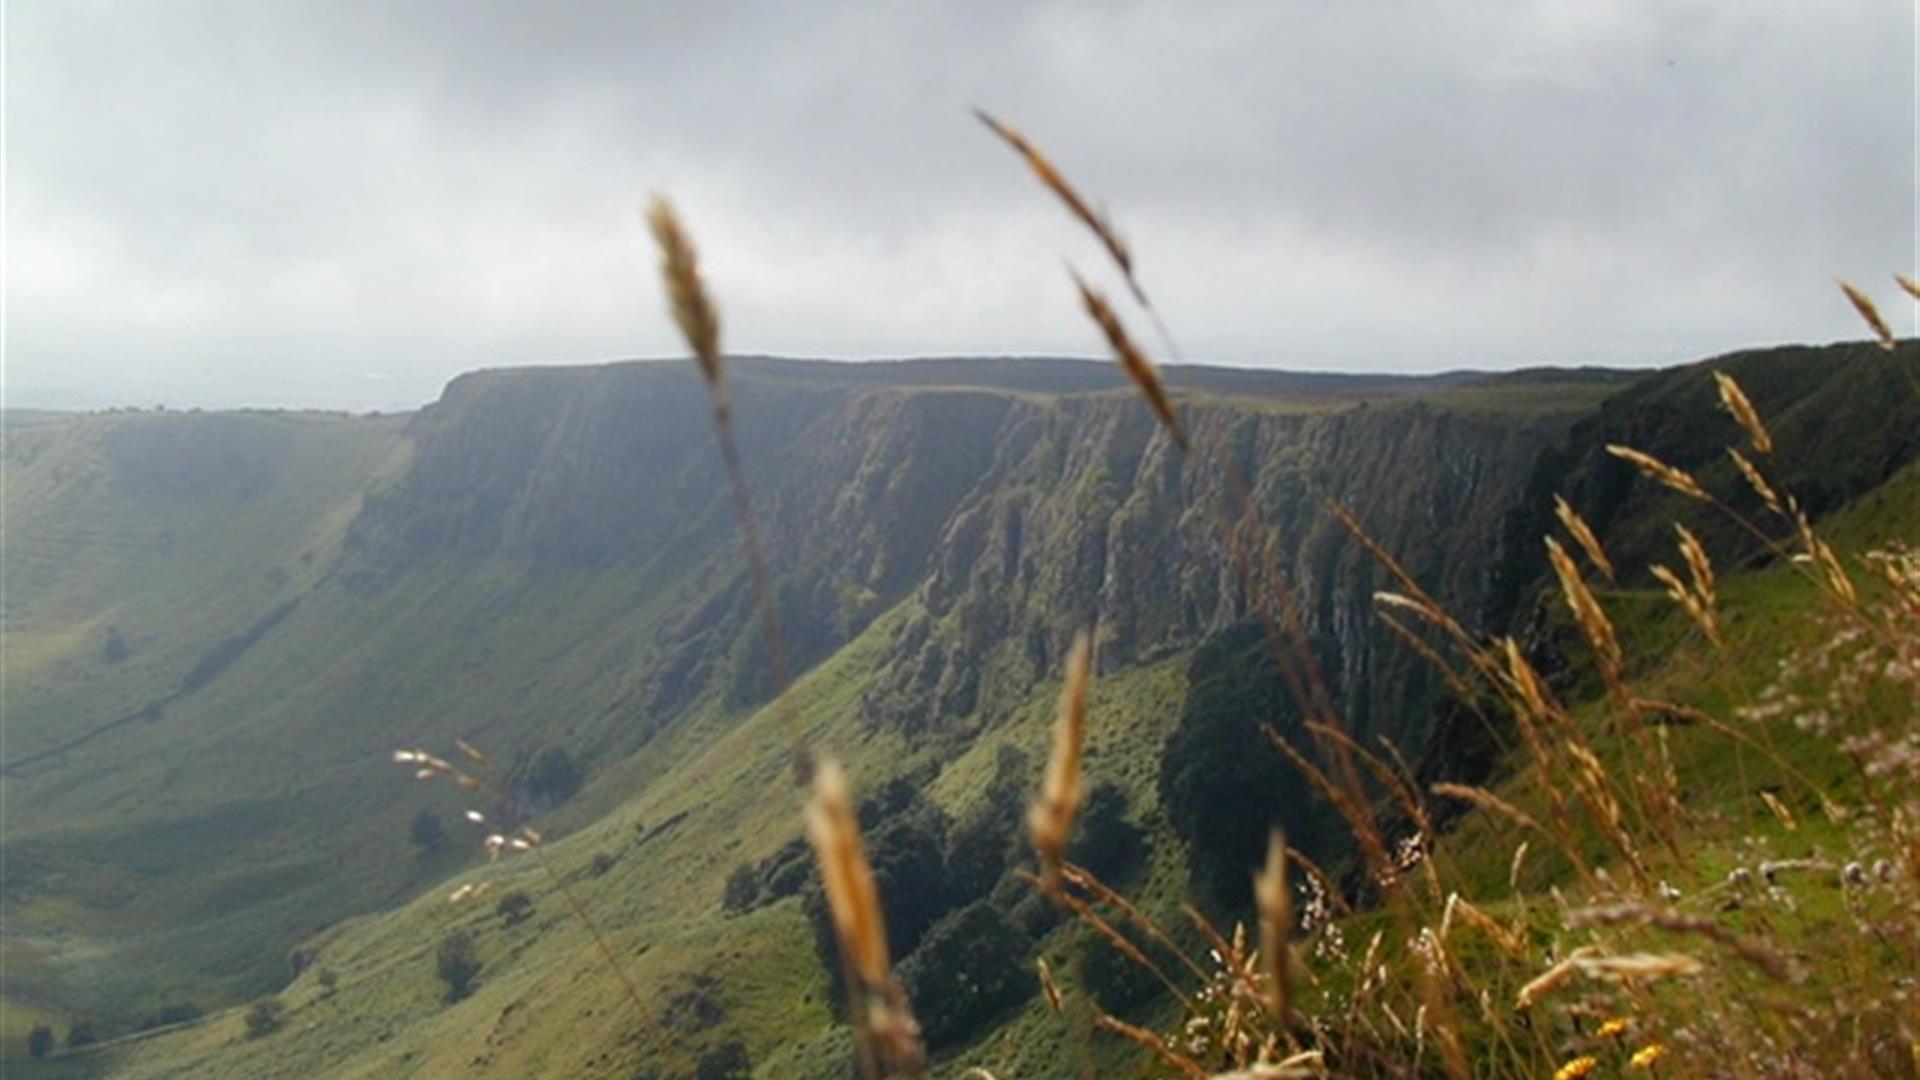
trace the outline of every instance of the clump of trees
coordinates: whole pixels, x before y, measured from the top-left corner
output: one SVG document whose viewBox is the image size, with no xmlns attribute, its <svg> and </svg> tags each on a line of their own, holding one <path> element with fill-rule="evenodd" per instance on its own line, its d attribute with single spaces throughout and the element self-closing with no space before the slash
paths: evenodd
<svg viewBox="0 0 1920 1080">
<path fill-rule="evenodd" d="M 445 1000 L 450 1003 L 459 1001 L 471 993 L 473 982 L 481 968 L 473 935 L 464 931 L 456 931 L 441 940 L 436 950 L 436 973 L 447 986 Z"/>
<path fill-rule="evenodd" d="M 255 1003 L 247 1012 L 244 1019 L 249 1038 L 260 1038 L 280 1030 L 284 1025 L 285 1005 L 276 998 L 268 998 Z"/>
<path fill-rule="evenodd" d="M 1033 771 L 1028 757 L 1017 748 L 1002 745 L 996 756 L 994 773 L 975 808 L 955 822 L 946 839 L 946 859 L 952 887 L 961 894 L 984 895 L 1025 852 L 1023 817 L 1032 792 L 1027 788 Z"/>
<path fill-rule="evenodd" d="M 723 890 L 722 907 L 727 914 L 740 914 L 801 892 L 812 879 L 812 856 L 805 840 L 796 836 L 772 855 L 755 863 L 741 863 L 728 877 Z"/>
<path fill-rule="evenodd" d="M 1137 864 L 1145 842 L 1145 831 L 1127 819 L 1131 804 L 1124 790 L 1111 783 L 1099 783 L 1090 790 L 1081 810 L 1075 836 L 1069 843 L 1069 857 L 1103 880 L 1116 879 L 1130 872 Z"/>
<path fill-rule="evenodd" d="M 1278 824 L 1296 847 L 1313 848 L 1319 822 L 1311 800 L 1299 798 L 1299 777 L 1269 742 L 1261 725 L 1272 725 L 1291 738 L 1299 731 L 1298 710 L 1272 658 L 1262 627 L 1254 624 L 1223 632 L 1197 650 L 1190 666 L 1192 681 L 1187 705 L 1160 758 L 1159 795 L 1170 825 L 1188 844 L 1195 882 L 1222 909 L 1238 911 L 1250 903 L 1252 873 L 1263 862 L 1270 830 Z M 1333 670 L 1333 646 L 1315 642 L 1322 670 Z"/>
<path fill-rule="evenodd" d="M 936 1049 L 960 1044 L 1037 991 L 1028 960 L 1035 940 L 1058 924 L 1058 915 L 1014 873 L 1030 861 L 1023 821 L 1037 771 L 1023 752 L 1003 747 L 981 798 L 954 821 L 924 797 L 927 777 L 910 775 L 885 784 L 860 804 L 858 812 L 902 986 L 914 1004 L 929 1046 Z M 1144 832 L 1128 819 L 1129 801 L 1123 789 L 1105 783 L 1089 791 L 1068 857 L 1116 884 L 1141 865 L 1145 844 Z M 737 867 L 728 879 L 722 906 L 736 912 L 763 902 L 788 853 L 785 849 L 769 860 Z M 814 928 L 817 951 L 830 971 L 839 967 L 826 901 L 816 881 L 808 882 L 803 906 Z M 844 1009 L 844 989 L 837 980 L 829 983 L 832 1005 Z M 812 871 L 801 847 L 798 865 Z"/>
<path fill-rule="evenodd" d="M 51 1026 L 41 1023 L 33 1026 L 29 1033 L 27 1041 L 27 1048 L 31 1058 L 38 1059 L 45 1058 L 55 1045 L 55 1035 Z"/>
<path fill-rule="evenodd" d="M 444 846 L 446 838 L 445 828 L 438 814 L 431 810 L 422 809 L 415 817 L 410 825 L 409 834 L 412 843 L 421 849 L 422 853 L 434 853 Z"/>
<path fill-rule="evenodd" d="M 1155 977 L 1110 942 L 1096 934 L 1081 934 L 1071 948 L 1077 962 L 1079 976 L 1086 993 L 1105 1010 L 1123 1012 L 1150 1000 L 1163 989 Z M 1114 931 L 1127 939 L 1144 954 L 1153 955 L 1156 947 L 1132 924 L 1115 919 Z M 1172 932 L 1179 934 L 1177 925 Z"/>
<path fill-rule="evenodd" d="M 584 772 L 564 748 L 556 745 L 550 745 L 541 749 L 527 765 L 522 784 L 526 797 L 537 807 L 550 808 L 564 803 L 577 792 L 584 778 Z"/>
<path fill-rule="evenodd" d="M 534 904 L 531 896 L 523 890 L 515 890 L 502 895 L 496 905 L 496 911 L 505 926 L 514 926 L 530 917 L 534 909 Z"/>
<path fill-rule="evenodd" d="M 722 911 L 728 914 L 737 914 L 750 910 L 757 905 L 761 892 L 760 866 L 750 863 L 741 863 L 730 873 L 723 888 Z"/>
<path fill-rule="evenodd" d="M 925 1037 L 931 1045 L 947 1045 L 960 1040 L 1004 1010 L 1019 1004 L 1033 991 L 1034 980 L 1025 961 L 1031 941 L 1008 920 L 1006 913 L 986 900 L 975 900 L 935 922 L 899 971 L 902 988 L 915 1004 Z"/>
<path fill-rule="evenodd" d="M 752 1074 L 751 1060 L 743 1043 L 738 1040 L 731 1040 L 703 1053 L 697 1062 L 694 1075 L 696 1080 L 748 1080 Z"/>
<path fill-rule="evenodd" d="M 138 1025 L 140 1030 L 169 1026 L 197 1019 L 204 1015 L 204 1011 L 197 1003 L 189 1001 L 166 1004 L 140 1018 Z"/>
<path fill-rule="evenodd" d="M 671 1030 L 684 1033 L 696 1033 L 714 1029 L 725 1020 L 727 1012 L 720 998 L 721 984 L 719 979 L 707 973 L 696 973 L 678 978 L 678 987 L 668 998 L 663 1013 L 664 1024 Z"/>
</svg>

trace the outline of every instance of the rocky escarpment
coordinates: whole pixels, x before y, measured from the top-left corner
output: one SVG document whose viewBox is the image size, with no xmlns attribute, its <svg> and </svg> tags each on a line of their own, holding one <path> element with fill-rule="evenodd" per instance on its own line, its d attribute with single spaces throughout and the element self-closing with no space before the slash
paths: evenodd
<svg viewBox="0 0 1920 1080">
<path fill-rule="evenodd" d="M 1541 453 L 1565 429 L 1566 413 L 1520 418 L 1438 407 L 1420 402 L 1291 411 L 1203 401 L 1188 412 L 1197 447 L 1230 446 L 1231 467 L 1207 452 L 1181 455 L 1133 399 L 1106 394 L 1012 409 L 992 468 L 947 525 L 914 615 L 899 629 L 890 680 L 867 695 L 874 720 L 915 727 L 972 714 L 989 723 L 1051 670 L 1075 631 L 1097 620 L 1100 662 L 1108 668 L 1146 661 L 1189 647 L 1254 616 L 1226 540 L 1236 504 L 1228 493 L 1227 468 L 1243 477 L 1264 529 L 1241 533 L 1237 541 L 1289 581 L 1309 636 L 1329 643 L 1337 663 L 1327 674 L 1356 726 L 1394 728 L 1406 718 L 1423 716 L 1429 689 L 1426 673 L 1386 638 L 1372 615 L 1372 594 L 1386 578 L 1326 513 L 1329 502 L 1341 502 L 1440 594 L 1469 607 L 1482 602 L 1502 556 L 1499 520 Z"/>
<path fill-rule="evenodd" d="M 1182 456 L 1107 367 L 1060 361 L 949 361 L 855 366 L 751 359 L 734 365 L 735 428 L 759 517 L 781 626 L 797 671 L 827 656 L 905 600 L 883 675 L 860 699 L 867 723 L 923 731 L 967 732 L 996 722 L 1054 670 L 1074 632 L 1097 621 L 1100 663 L 1110 669 L 1176 654 L 1253 617 L 1229 544 L 1230 477 L 1243 484 L 1262 527 L 1236 540 L 1289 583 L 1308 634 L 1324 647 L 1328 681 L 1357 730 L 1420 739 L 1434 693 L 1428 668 L 1379 626 L 1370 597 L 1390 582 L 1326 511 L 1338 501 L 1452 609 L 1492 632 L 1523 622 L 1540 583 L 1539 537 L 1551 527 L 1551 496 L 1564 491 L 1626 555 L 1663 543 L 1665 509 L 1646 505 L 1662 497 L 1603 451 L 1609 441 L 1637 444 L 1711 477 L 1728 468 L 1700 431 L 1719 424 L 1708 365 L 1732 369 L 1796 453 L 1779 462 L 1815 514 L 1874 484 L 1915 453 L 1914 411 L 1894 360 L 1866 347 L 1754 352 L 1636 380 L 1599 372 L 1417 381 L 1177 371 L 1197 451 Z M 629 711 L 660 726 L 708 693 L 747 707 L 774 691 L 702 385 L 687 364 L 641 363 L 480 373 L 459 379 L 410 425 L 414 456 L 406 472 L 370 497 L 349 538 L 348 579 L 367 589 L 436 558 L 498 560 L 536 576 L 637 567 L 645 579 L 632 600 L 662 613 L 635 665 Z M 1836 416 L 1856 416 L 1844 454 L 1824 427 Z"/>
<path fill-rule="evenodd" d="M 868 722 L 917 729 L 963 729 L 994 722 L 1051 672 L 1075 630 L 1098 621 L 1101 663 L 1111 668 L 1167 656 L 1250 617 L 1247 595 L 1225 544 L 1229 505 L 1221 454 L 1179 454 L 1129 392 L 1085 388 L 1116 376 L 1102 367 L 1069 363 L 948 363 L 936 379 L 914 364 L 855 368 L 760 360 L 735 369 L 735 426 L 758 509 L 782 629 L 798 669 L 830 654 L 886 610 L 911 597 L 882 678 L 862 698 Z M 666 613 L 637 669 L 632 709 L 659 722 L 710 691 L 744 706 L 773 692 L 702 387 L 686 365 L 641 363 L 588 369 L 488 372 L 460 378 L 410 426 L 414 457 L 406 473 L 369 499 L 349 538 L 348 580 L 370 589 L 418 564 L 445 557 L 499 560 L 537 576 L 637 565 L 648 577 L 635 605 L 657 601 Z M 1256 539 L 1296 592 L 1309 633 L 1333 643 L 1338 670 L 1328 672 L 1357 723 L 1421 713 L 1428 690 L 1423 673 L 1382 637 L 1369 598 L 1384 579 L 1324 511 L 1340 501 L 1452 602 L 1480 605 L 1501 552 L 1500 516 L 1572 414 L 1563 410 L 1493 411 L 1410 396 L 1420 381 L 1275 379 L 1288 396 L 1265 395 L 1246 373 L 1193 373 L 1189 385 L 1225 377 L 1234 395 L 1187 395 L 1196 446 L 1223 448 L 1268 530 Z"/>
<path fill-rule="evenodd" d="M 1710 432 L 1738 435 L 1718 409 L 1709 367 L 1734 371 L 1776 428 L 1778 472 L 1816 515 L 1871 487 L 1915 454 L 1910 344 L 1895 358 L 1865 347 L 1766 350 L 1642 377 L 1588 371 L 1407 382 L 1176 372 L 1194 451 L 1182 454 L 1108 366 L 1080 363 L 959 361 L 863 366 L 757 360 L 733 366 L 735 420 L 788 655 L 798 675 L 894 611 L 879 657 L 858 689 L 856 719 L 872 727 L 909 732 L 937 754 L 1007 720 L 1054 674 L 1075 632 L 1095 625 L 1103 670 L 1243 650 L 1254 610 L 1237 556 L 1286 583 L 1329 689 L 1357 736 L 1384 736 L 1448 775 L 1470 774 L 1486 757 L 1477 728 L 1447 724 L 1434 671 L 1379 623 L 1372 595 L 1395 584 L 1327 511 L 1340 503 L 1449 609 L 1486 632 L 1518 631 L 1545 671 L 1562 671 L 1542 602 L 1541 536 L 1552 530 L 1552 496 L 1565 492 L 1630 568 L 1671 544 L 1668 521 L 1689 512 L 1604 451 L 1610 441 L 1638 445 L 1697 472 L 1717 491 L 1739 489 Z M 631 604 L 639 647 L 615 661 L 625 687 L 603 717 L 601 746 L 620 752 L 675 726 L 701 701 L 746 711 L 776 691 L 702 385 L 688 364 L 635 363 L 589 369 L 488 372 L 462 378 L 411 423 L 411 464 L 365 502 L 342 567 L 355 588 L 374 589 L 421 566 L 463 567 L 476 559 L 514 569 L 536 594 L 546 579 L 605 581 Z M 1292 710 L 1284 692 L 1250 706 L 1265 720 Z M 1692 519 L 1717 553 L 1729 547 L 1710 519 Z M 1238 488 L 1259 524 L 1238 525 Z"/>
<path fill-rule="evenodd" d="M 1892 353 L 1865 342 L 1816 347 L 1790 346 L 1736 353 L 1650 375 L 1610 397 L 1543 454 L 1515 498 L 1502 529 L 1511 557 L 1503 560 L 1479 621 L 1499 628 L 1538 621 L 1528 607 L 1549 576 L 1540 538 L 1554 528 L 1552 496 L 1562 494 L 1593 526 L 1630 582 L 1648 582 L 1647 564 L 1675 559 L 1672 522 L 1686 523 L 1722 563 L 1771 557 L 1764 544 L 1725 515 L 1640 478 L 1635 468 L 1607 452 L 1608 444 L 1630 445 L 1694 474 L 1701 484 L 1777 538 L 1792 530 L 1770 514 L 1737 471 L 1725 448 L 1738 447 L 1816 520 L 1879 485 L 1920 454 L 1920 343 L 1905 341 Z M 1751 400 L 1772 435 L 1772 452 L 1756 453 L 1733 418 L 1720 405 L 1715 372 L 1731 375 Z"/>
<path fill-rule="evenodd" d="M 484 372 L 462 377 L 408 426 L 413 458 L 404 473 L 368 497 L 349 534 L 342 574 L 352 588 L 376 591 L 416 568 L 442 560 L 499 562 L 535 579 L 627 568 L 644 574 L 632 602 L 663 611 L 651 646 L 637 662 L 633 711 L 655 717 L 672 713 L 710 689 L 746 704 L 771 694 L 770 669 L 757 630 L 727 478 L 714 442 L 706 389 L 686 364 L 632 363 L 593 368 Z M 957 388 L 896 389 L 827 365 L 759 363 L 736 372 L 732 388 L 734 430 L 758 512 L 781 624 L 795 664 L 804 667 L 831 652 L 919 583 L 943 523 L 992 458 L 991 436 L 1014 398 L 997 390 Z"/>
</svg>

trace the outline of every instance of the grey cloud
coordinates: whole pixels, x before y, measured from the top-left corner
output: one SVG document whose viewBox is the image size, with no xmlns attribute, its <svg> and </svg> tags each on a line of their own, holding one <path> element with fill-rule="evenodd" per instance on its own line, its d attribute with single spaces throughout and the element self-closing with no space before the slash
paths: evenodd
<svg viewBox="0 0 1920 1080">
<path fill-rule="evenodd" d="M 1032 132 L 1082 186 L 1107 201 L 1140 252 L 1143 272 L 1193 358 L 1232 363 L 1364 369 L 1597 362 L 1662 363 L 1744 345 L 1858 335 L 1830 276 L 1880 283 L 1914 256 L 1913 10 L 1897 0 L 1866 0 L 1845 13 L 1797 2 L 1597 4 L 1552 0 L 1481 5 L 1265 2 L 1194 4 L 799 4 L 15 2 L 8 7 L 9 393 L 177 403 L 406 404 L 426 398 L 451 374 L 474 366 L 674 353 L 635 212 L 648 189 L 673 191 L 702 241 L 736 349 L 842 356 L 1098 350 L 1069 299 L 1059 257 L 1097 267 L 1094 250 L 965 112 L 982 103 Z M 1903 333 L 1912 314 L 1879 289 Z"/>
</svg>

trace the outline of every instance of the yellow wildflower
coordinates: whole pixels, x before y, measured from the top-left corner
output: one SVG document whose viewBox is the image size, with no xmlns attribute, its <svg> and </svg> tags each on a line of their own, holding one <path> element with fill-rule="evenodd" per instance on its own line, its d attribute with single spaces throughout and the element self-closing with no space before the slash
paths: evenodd
<svg viewBox="0 0 1920 1080">
<path fill-rule="evenodd" d="M 1565 1063 L 1554 1073 L 1554 1080 L 1578 1080 L 1589 1075 L 1597 1068 L 1599 1063 L 1597 1058 L 1589 1055 L 1576 1058 Z"/>
<path fill-rule="evenodd" d="M 1630 1026 L 1630 1021 L 1623 1017 L 1617 1017 L 1606 1020 L 1596 1031 L 1597 1037 L 1606 1038 L 1615 1037 L 1625 1032 Z"/>
<path fill-rule="evenodd" d="M 1629 1067 L 1637 1069 L 1649 1069 L 1667 1053 L 1665 1045 L 1658 1043 L 1652 1043 L 1635 1052 L 1629 1060 Z"/>
</svg>

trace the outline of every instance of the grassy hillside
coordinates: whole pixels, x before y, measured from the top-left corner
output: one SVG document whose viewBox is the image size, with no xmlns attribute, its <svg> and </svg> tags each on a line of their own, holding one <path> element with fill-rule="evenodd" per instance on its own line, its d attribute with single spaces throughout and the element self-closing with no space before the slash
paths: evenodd
<svg viewBox="0 0 1920 1080">
<path fill-rule="evenodd" d="M 9 537 L 35 536 L 41 559 L 7 571 L 9 670 L 34 673 L 25 707 L 9 693 L 6 987 L 11 1035 L 37 1014 L 119 1024 L 183 999 L 215 1007 L 273 991 L 288 1008 L 281 1030 L 253 1039 L 239 1012 L 36 1065 L 27 1075 L 650 1075 L 679 1075 L 738 1047 L 764 1075 L 835 1075 L 846 1060 L 802 891 L 723 912 L 730 874 L 778 859 L 800 827 L 786 764 L 792 732 L 771 691 L 697 382 L 676 366 L 469 375 L 407 421 L 251 416 L 92 417 L 13 431 L 7 445 Z M 1080 388 L 1081 366 L 992 364 L 882 373 L 767 361 L 743 364 L 736 409 L 775 571 L 780 617 L 804 670 L 794 711 L 811 744 L 840 756 L 865 793 L 906 778 L 930 821 L 978 816 L 1008 746 L 1038 769 L 1064 640 L 1095 611 L 1102 623 L 1089 778 L 1115 785 L 1145 854 L 1122 872 L 1129 891 L 1168 920 L 1189 892 L 1190 852 L 1159 806 L 1163 743 L 1194 717 L 1215 641 L 1246 629 L 1251 611 L 1219 556 L 1218 497 L 1206 465 L 1179 461 L 1126 394 Z M 1542 454 L 1619 390 L 1612 375 L 1529 376 L 1412 382 L 1229 379 L 1186 396 L 1195 432 L 1228 444 L 1247 476 L 1338 687 L 1366 731 L 1420 736 L 1439 681 L 1372 624 L 1369 597 L 1386 579 L 1319 511 L 1329 497 L 1347 503 L 1451 603 L 1489 605 L 1507 549 L 1501 528 Z M 490 815 L 533 809 L 553 871 L 604 930 L 647 1006 L 633 1007 L 553 877 L 527 856 L 482 867 L 457 817 L 473 801 L 444 784 L 414 785 L 384 756 L 409 745 L 445 751 L 458 736 L 493 753 L 512 805 L 480 804 Z M 976 1034 L 941 1048 L 941 1059 L 1021 1076 L 1064 1074 L 1090 1054 L 1119 1068 L 1134 1057 L 1075 1004 L 1062 1020 L 1024 983 Z M 519 766 L 554 745 L 585 765 L 585 787 L 556 807 L 534 802 Z M 1134 993 L 1073 927 L 1035 926 L 1061 972 Z M 459 928 L 474 934 L 481 968 L 472 995 L 445 1002 L 433 950 Z M 409 822 L 424 806 L 440 813 L 456 842 L 424 854 L 408 843 Z M 533 916 L 508 926 L 493 903 L 515 889 L 530 894 Z M 140 716 L 75 745 L 77 715 L 109 722 Z M 1037 918 L 1004 894 L 1008 877 L 986 898 L 1011 919 Z M 450 889 L 486 882 L 484 898 L 449 905 Z M 107 661 L 105 627 L 117 626 L 128 655 Z M 53 556 L 90 551 L 85 576 Z M 146 628 L 177 609 L 177 634 Z M 287 953 L 309 953 L 290 984 Z"/>
<path fill-rule="evenodd" d="M 1590 1056 L 1592 1076 L 1646 1075 L 1632 1055 L 1655 1046 L 1670 1074 L 1913 1075 L 1911 1007 L 1899 989 L 1914 964 L 1910 770 L 1876 747 L 1879 737 L 1912 738 L 1916 705 L 1911 674 L 1898 663 L 1853 667 L 1850 622 L 1816 583 L 1786 564 L 1775 563 L 1723 577 L 1716 592 L 1724 641 L 1716 645 L 1658 589 L 1603 588 L 1598 591 L 1624 646 L 1633 694 L 1695 710 L 1660 727 L 1658 760 L 1617 729 L 1618 716 L 1592 684 L 1573 700 L 1573 725 L 1594 735 L 1595 771 L 1625 789 L 1670 773 L 1681 814 L 1666 845 L 1652 820 L 1628 822 L 1649 877 L 1643 882 L 1598 824 L 1576 812 L 1572 844 L 1601 874 L 1583 875 L 1545 829 L 1519 827 L 1513 812 L 1549 823 L 1555 799 L 1578 789 L 1563 773 L 1547 781 L 1518 747 L 1502 758 L 1486 789 L 1511 810 L 1472 809 L 1436 840 L 1424 877 L 1408 879 L 1400 917 L 1374 911 L 1318 927 L 1299 946 L 1315 973 L 1306 1005 L 1334 1026 L 1391 1007 L 1419 1007 L 1424 958 L 1403 946 L 1408 926 L 1442 945 L 1464 1047 L 1477 1075 L 1546 1075 Z M 1920 543 L 1920 466 L 1910 463 L 1820 527 L 1856 575 L 1865 609 L 1893 613 L 1885 626 L 1912 648 L 1914 581 L 1899 600 L 1856 556 Z M 1579 978 L 1554 981 L 1531 1010 L 1513 1003 L 1576 945 L 1593 954 L 1655 959 L 1653 975 L 1625 979 Z M 1381 974 L 1364 990 L 1354 974 L 1359 944 L 1384 931 Z M 1581 911 L 1637 912 L 1619 923 L 1586 930 Z M 1379 1044 L 1406 1053 L 1405 1037 L 1382 1031 Z M 1658 974 L 1675 957 L 1696 970 Z M 1461 900 L 1477 911 L 1472 920 L 1451 915 Z"/>
<path fill-rule="evenodd" d="M 114 941 L 163 931 L 172 912 L 155 905 L 156 849 L 194 841 L 216 853 L 299 808 L 274 798 L 263 817 L 261 789 L 242 793 L 248 769 L 207 770 L 198 791 L 180 787 L 185 770 L 221 755 L 222 732 L 201 725 L 200 684 L 255 630 L 268 637 L 295 602 L 325 578 L 365 489 L 405 462 L 398 421 L 311 414 L 246 414 L 74 416 L 6 431 L 3 458 L 8 526 L 4 561 L 6 718 L 0 797 L 6 801 L 7 997 L 62 1008 L 61 983 L 87 964 L 115 971 Z M 189 888 L 211 892 L 219 880 L 209 867 Z M 249 714 L 273 701 L 271 694 L 251 703 Z"/>
<path fill-rule="evenodd" d="M 276 605 L 301 594 L 324 574 L 367 486 L 398 465 L 398 421 L 309 414 L 239 414 L 181 415 L 155 414 L 74 417 L 6 430 L 4 446 L 9 530 L 5 570 L 10 675 L 7 767 L 170 694 L 212 644 L 245 628 Z"/>
</svg>

